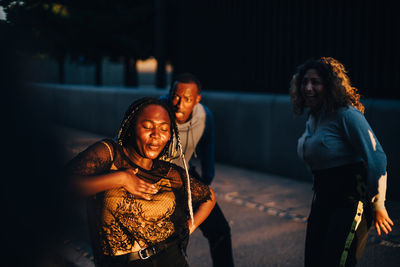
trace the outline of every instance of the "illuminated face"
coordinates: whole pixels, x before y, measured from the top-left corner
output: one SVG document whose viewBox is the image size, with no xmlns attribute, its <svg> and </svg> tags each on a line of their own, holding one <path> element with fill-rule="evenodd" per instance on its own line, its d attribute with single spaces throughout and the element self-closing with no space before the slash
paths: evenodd
<svg viewBox="0 0 400 267">
<path fill-rule="evenodd" d="M 324 84 L 321 78 L 318 73 L 315 69 L 309 69 L 305 74 L 302 80 L 300 90 L 303 97 L 305 101 L 305 105 L 311 109 L 314 114 L 319 111 L 323 104 L 325 99 L 325 93 Z"/>
<path fill-rule="evenodd" d="M 170 120 L 169 116 L 167 112 L 163 107 L 158 105 L 153 104 L 144 108 L 137 118 L 137 121 L 135 131 L 137 149 L 138 154 L 144 158 L 152 159 L 156 159 L 170 138 L 171 133 L 170 124 Z"/>
<path fill-rule="evenodd" d="M 172 104 L 174 108 L 176 118 L 176 122 L 180 124 L 185 123 L 189 119 L 192 112 L 196 104 L 200 102 L 202 96 L 198 92 L 198 86 L 194 83 L 176 83 L 175 93 L 171 97 Z"/>
</svg>

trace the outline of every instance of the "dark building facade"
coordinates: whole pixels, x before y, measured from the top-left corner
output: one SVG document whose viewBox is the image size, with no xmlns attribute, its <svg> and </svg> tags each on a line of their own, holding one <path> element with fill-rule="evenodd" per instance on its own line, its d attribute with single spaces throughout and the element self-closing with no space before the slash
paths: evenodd
<svg viewBox="0 0 400 267">
<path fill-rule="evenodd" d="M 400 73 L 397 66 L 400 59 L 399 24 L 397 11 L 392 4 L 388 4 L 383 1 L 332 1 L 250 0 L 246 1 L 218 0 L 188 1 L 178 0 L 170 3 L 168 13 L 168 56 L 174 68 L 174 73 L 191 72 L 199 76 L 207 89 L 214 90 L 280 93 L 287 93 L 291 77 L 298 65 L 310 58 L 317 58 L 323 56 L 331 56 L 341 61 L 349 71 L 349 76 L 364 97 L 385 98 L 394 98 L 396 93 L 400 78 Z"/>
</svg>

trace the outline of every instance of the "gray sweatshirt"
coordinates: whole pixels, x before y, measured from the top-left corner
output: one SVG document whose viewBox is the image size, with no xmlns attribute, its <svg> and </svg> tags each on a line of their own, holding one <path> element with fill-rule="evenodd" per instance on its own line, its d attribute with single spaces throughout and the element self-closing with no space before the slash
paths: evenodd
<svg viewBox="0 0 400 267">
<path fill-rule="evenodd" d="M 179 133 L 180 139 L 187 164 L 188 164 L 193 154 L 195 153 L 196 147 L 203 134 L 205 126 L 206 118 L 206 114 L 203 107 L 199 102 L 194 108 L 190 119 L 186 122 L 182 124 L 177 124 L 178 129 Z M 184 168 L 183 162 L 179 157 L 178 152 L 174 150 L 170 153 L 173 158 L 171 162 L 175 164 Z M 175 144 L 172 145 L 175 147 Z M 176 142 L 176 140 L 173 141 Z"/>
</svg>

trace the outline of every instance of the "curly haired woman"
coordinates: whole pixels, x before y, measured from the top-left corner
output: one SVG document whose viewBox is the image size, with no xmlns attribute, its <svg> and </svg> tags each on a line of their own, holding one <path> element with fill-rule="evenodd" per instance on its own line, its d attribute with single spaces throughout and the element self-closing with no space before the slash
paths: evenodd
<svg viewBox="0 0 400 267">
<path fill-rule="evenodd" d="M 184 253 L 185 246 L 189 234 L 209 215 L 215 204 L 214 192 L 207 186 L 190 177 L 188 171 L 160 159 L 167 151 L 172 139 L 176 138 L 180 142 L 173 114 L 163 102 L 152 98 L 143 98 L 134 102 L 127 111 L 118 135 L 117 143 L 107 139 L 97 142 L 75 157 L 69 164 L 67 170 L 77 189 L 82 195 L 90 197 L 88 213 L 96 266 L 188 266 Z M 149 193 L 140 196 L 137 191 Z M 141 186 L 146 189 L 138 190 Z"/>
<path fill-rule="evenodd" d="M 310 60 L 299 66 L 291 81 L 290 94 L 295 114 L 302 114 L 306 109 L 309 113 L 305 131 L 298 141 L 298 156 L 305 161 L 312 171 L 314 180 L 314 195 L 307 227 L 305 253 L 305 266 L 355 266 L 364 248 L 370 227 L 374 221 L 378 236 L 383 232 L 387 234 L 392 230 L 393 223 L 388 214 L 384 204 L 386 189 L 386 156 L 380 144 L 363 114 L 364 108 L 356 88 L 352 87 L 350 80 L 344 67 L 339 61 L 328 57 L 323 57 L 316 60 Z"/>
</svg>

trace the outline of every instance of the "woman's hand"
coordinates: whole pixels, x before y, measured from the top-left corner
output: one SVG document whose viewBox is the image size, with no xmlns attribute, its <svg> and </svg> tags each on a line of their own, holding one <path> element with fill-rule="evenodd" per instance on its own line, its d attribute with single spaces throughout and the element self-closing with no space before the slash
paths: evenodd
<svg viewBox="0 0 400 267">
<path fill-rule="evenodd" d="M 391 225 L 392 226 L 394 226 L 394 224 L 392 220 L 390 218 L 386 209 L 378 209 L 380 210 L 376 210 L 376 215 L 375 224 L 376 230 L 378 235 L 381 235 L 381 231 L 382 231 L 386 234 L 387 234 L 392 231 Z"/>
<path fill-rule="evenodd" d="M 135 169 L 130 169 L 124 170 L 126 177 L 124 183 L 124 187 L 125 189 L 136 197 L 148 200 L 151 200 L 152 198 L 151 196 L 157 193 L 158 191 L 154 185 L 142 180 L 136 176 L 138 170 L 137 168 Z"/>
</svg>

